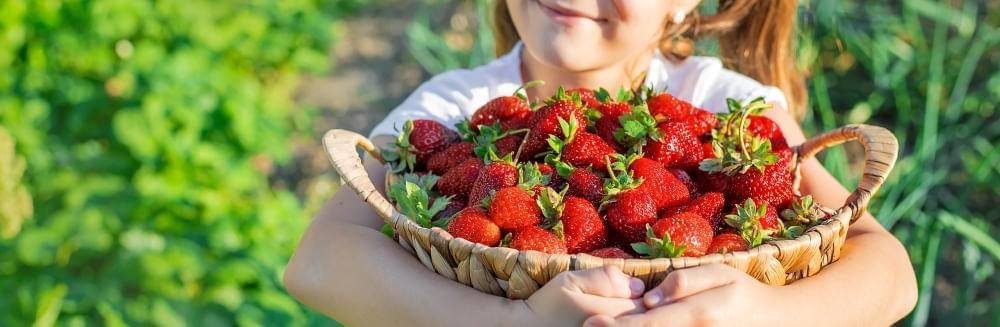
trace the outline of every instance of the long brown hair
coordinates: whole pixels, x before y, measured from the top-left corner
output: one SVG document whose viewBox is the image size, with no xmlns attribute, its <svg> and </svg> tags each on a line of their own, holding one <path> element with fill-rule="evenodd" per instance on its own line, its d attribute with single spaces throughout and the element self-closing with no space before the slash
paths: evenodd
<svg viewBox="0 0 1000 327">
<path fill-rule="evenodd" d="M 766 85 L 774 85 L 783 91 L 789 102 L 789 111 L 799 118 L 803 115 L 807 100 L 804 76 L 794 62 L 794 34 L 796 22 L 797 1 L 789 0 L 719 0 L 716 15 L 702 16 L 692 13 L 681 24 L 665 23 L 664 40 L 658 45 L 662 53 L 673 60 L 682 60 L 692 54 L 694 48 L 676 40 L 695 40 L 708 37 L 718 37 L 721 57 L 725 66 L 757 80 Z M 520 39 L 504 0 L 494 0 L 493 25 L 496 52 L 498 56 L 509 52 Z"/>
</svg>

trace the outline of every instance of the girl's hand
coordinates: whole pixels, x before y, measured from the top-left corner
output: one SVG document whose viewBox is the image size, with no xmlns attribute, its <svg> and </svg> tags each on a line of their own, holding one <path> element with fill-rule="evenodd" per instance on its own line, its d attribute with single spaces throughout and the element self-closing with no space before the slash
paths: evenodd
<svg viewBox="0 0 1000 327">
<path fill-rule="evenodd" d="M 678 270 L 669 274 L 661 284 L 644 295 L 642 301 L 649 311 L 642 314 L 631 314 L 618 317 L 607 315 L 597 315 L 590 318 L 585 322 L 585 326 L 702 326 L 731 325 L 750 326 L 783 325 L 793 318 L 786 315 L 789 307 L 782 302 L 783 297 L 779 294 L 780 288 L 763 284 L 743 272 L 722 264 L 711 264 L 702 266 Z"/>
<path fill-rule="evenodd" d="M 564 272 L 558 275 L 533 294 L 526 300 L 522 301 L 527 316 L 528 325 L 569 325 L 578 326 L 590 316 L 599 315 L 610 317 L 645 312 L 645 307 L 640 298 L 645 288 L 641 280 L 625 275 L 619 268 L 610 266 L 584 270 Z"/>
</svg>

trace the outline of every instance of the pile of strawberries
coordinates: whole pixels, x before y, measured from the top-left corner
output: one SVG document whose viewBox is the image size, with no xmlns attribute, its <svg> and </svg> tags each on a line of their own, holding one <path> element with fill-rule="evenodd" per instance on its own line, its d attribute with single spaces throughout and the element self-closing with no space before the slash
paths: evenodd
<svg viewBox="0 0 1000 327">
<path fill-rule="evenodd" d="M 556 95 L 539 103 L 530 103 L 520 91 L 492 100 L 477 110 L 471 118 L 457 125 L 457 132 L 431 120 L 407 121 L 397 140 L 382 152 L 394 171 L 404 176 L 388 190 L 402 212 L 424 227 L 440 226 L 456 237 L 489 246 L 499 246 L 550 253 L 583 253 L 608 258 L 701 256 L 705 254 L 746 250 L 771 240 L 795 238 L 830 215 L 806 196 L 799 196 L 793 188 L 794 155 L 777 125 L 760 113 L 769 107 L 761 98 L 744 104 L 730 98 L 728 113 L 713 114 L 668 94 L 649 90 L 621 91 L 614 97 L 606 90 L 573 89 L 567 91 L 560 88 Z"/>
</svg>

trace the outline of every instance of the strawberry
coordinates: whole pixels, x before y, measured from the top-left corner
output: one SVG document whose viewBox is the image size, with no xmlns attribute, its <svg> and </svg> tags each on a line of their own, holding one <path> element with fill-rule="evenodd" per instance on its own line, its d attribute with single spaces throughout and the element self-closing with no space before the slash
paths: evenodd
<svg viewBox="0 0 1000 327">
<path fill-rule="evenodd" d="M 647 97 L 647 104 L 651 115 L 660 119 L 681 120 L 695 113 L 696 108 L 689 103 L 673 96 L 671 94 L 664 92 Z"/>
<path fill-rule="evenodd" d="M 437 182 L 436 187 L 440 193 L 448 195 L 465 196 L 469 194 L 479 175 L 484 165 L 481 159 L 473 157 L 465 160 L 457 166 L 447 171 Z"/>
<path fill-rule="evenodd" d="M 718 123 L 718 119 L 714 113 L 702 109 L 696 108 L 692 114 L 682 120 L 695 135 L 704 135 L 712 130 Z"/>
<path fill-rule="evenodd" d="M 743 205 L 736 204 L 734 213 L 725 216 L 725 220 L 726 224 L 736 229 L 742 238 L 747 241 L 751 248 L 758 246 L 767 240 L 773 239 L 775 234 L 781 231 L 783 227 L 781 222 L 777 215 L 776 210 L 765 202 L 758 204 L 751 199 L 747 199 Z"/>
<path fill-rule="evenodd" d="M 521 130 L 510 131 L 503 128 L 500 123 L 494 123 L 494 125 L 480 125 L 478 133 L 469 132 L 474 141 L 475 146 L 473 150 L 475 156 L 482 158 L 491 159 L 490 156 L 504 157 L 509 154 L 514 156 L 523 139 L 522 133 L 527 131 Z M 460 129 L 464 129 L 469 127 L 460 125 Z"/>
<path fill-rule="evenodd" d="M 603 196 L 603 192 L 604 184 L 602 178 L 589 169 L 582 168 L 578 168 L 573 170 L 567 179 L 567 183 L 569 187 L 568 194 L 574 196 L 583 198 L 595 204 L 599 204 Z"/>
<path fill-rule="evenodd" d="M 581 87 L 577 88 L 566 90 L 566 94 L 570 96 L 579 96 L 581 103 L 587 107 L 592 108 L 598 108 L 599 104 L 600 104 L 597 99 L 593 90 L 586 88 Z"/>
<path fill-rule="evenodd" d="M 537 166 L 540 173 L 545 176 L 548 176 L 549 180 L 549 183 L 545 185 L 556 189 L 560 189 L 564 186 L 566 182 L 564 178 L 558 174 L 556 170 L 552 165 L 545 163 L 539 163 Z"/>
<path fill-rule="evenodd" d="M 607 220 L 610 226 L 624 237 L 629 242 L 640 242 L 644 237 L 644 229 L 647 224 L 653 223 L 656 219 L 656 202 L 648 193 L 633 189 L 618 194 L 616 201 L 610 204 L 607 211 Z"/>
<path fill-rule="evenodd" d="M 477 206 L 491 193 L 505 187 L 517 186 L 518 176 L 517 168 L 512 163 L 504 161 L 496 161 L 484 166 L 480 171 L 469 193 L 467 206 Z"/>
<path fill-rule="evenodd" d="M 586 199 L 572 196 L 569 196 L 564 198 L 561 218 L 566 244 L 569 253 L 573 253 L 588 252 L 604 246 L 607 244 L 608 237 L 603 220 L 598 213 L 594 205 Z"/>
<path fill-rule="evenodd" d="M 497 155 L 501 157 L 510 154 L 515 155 L 523 140 L 522 135 L 512 134 L 499 139 L 495 143 L 497 150 Z"/>
<path fill-rule="evenodd" d="M 700 216 L 708 221 L 714 230 L 718 228 L 722 221 L 722 211 L 725 205 L 725 199 L 722 193 L 716 192 L 708 192 L 688 203 L 669 209 L 666 213 L 674 214 L 682 212 L 689 212 Z"/>
<path fill-rule="evenodd" d="M 598 136 L 584 131 L 575 134 L 575 137 L 567 139 L 567 143 L 561 148 L 562 152 L 561 154 L 562 160 L 574 166 L 581 167 L 591 166 L 596 168 L 604 166 L 607 157 L 616 153 L 614 149 Z"/>
<path fill-rule="evenodd" d="M 661 123 L 658 127 L 663 135 L 662 140 L 652 140 L 644 146 L 643 150 L 648 158 L 659 161 L 667 167 L 688 168 L 696 167 L 702 158 L 702 149 L 698 139 L 685 124 L 672 121 Z"/>
<path fill-rule="evenodd" d="M 481 107 L 472 115 L 469 126 L 472 131 L 478 131 L 480 125 L 484 125 L 491 126 L 498 122 L 507 130 L 523 128 L 526 124 L 528 119 L 531 115 L 532 111 L 526 96 L 521 91 L 525 88 L 532 87 L 541 83 L 535 82 L 530 82 L 518 88 L 512 96 L 503 96 L 492 99 Z"/>
<path fill-rule="evenodd" d="M 630 166 L 634 178 L 642 178 L 643 182 L 636 187 L 637 190 L 648 193 L 656 200 L 658 210 L 664 208 L 678 205 L 686 202 L 690 200 L 690 194 L 688 188 L 660 163 L 656 161 L 646 158 L 638 158 L 633 161 Z"/>
<path fill-rule="evenodd" d="M 543 107 L 534 113 L 531 118 L 529 124 L 530 131 L 522 149 L 522 158 L 531 158 L 543 151 L 548 147 L 548 140 L 550 135 L 560 135 L 561 127 L 559 120 L 567 121 L 575 120 L 578 126 L 587 126 L 587 122 L 578 96 L 571 98 L 566 96 L 565 92 L 561 87 L 557 92 L 556 96 L 552 99 Z"/>
<path fill-rule="evenodd" d="M 546 156 L 546 162 L 564 162 L 573 166 L 580 167 L 603 167 L 607 156 L 615 154 L 615 150 L 605 142 L 598 136 L 579 129 L 582 127 L 574 120 L 567 121 L 560 118 L 559 121 L 562 137 L 555 135 L 551 135 L 547 141 L 552 152 Z"/>
<path fill-rule="evenodd" d="M 490 216 L 495 223 L 504 231 L 512 231 L 523 227 L 536 225 L 542 222 L 542 214 L 533 197 L 529 192 L 516 186 L 502 188 L 497 191 L 490 202 L 489 209 Z"/>
<path fill-rule="evenodd" d="M 792 177 L 790 167 L 792 156 L 791 150 L 787 149 L 778 150 L 777 154 L 773 151 L 769 140 L 752 134 L 745 129 L 748 124 L 747 118 L 771 107 L 759 97 L 744 106 L 735 100 L 729 99 L 730 112 L 724 116 L 719 130 L 713 134 L 712 147 L 714 156 L 701 162 L 700 169 L 712 173 L 723 173 L 730 176 L 726 192 L 727 198 L 735 203 L 741 203 L 748 199 L 768 202 L 775 206 L 786 207 L 792 196 Z"/>
<path fill-rule="evenodd" d="M 743 251 L 748 250 L 749 244 L 739 234 L 731 233 L 721 233 L 716 236 L 713 239 L 706 253 L 731 253 L 737 251 Z"/>
<path fill-rule="evenodd" d="M 646 243 L 639 243 L 633 246 L 636 251 L 649 257 L 677 257 L 681 256 L 696 257 L 704 255 L 711 243 L 714 233 L 708 222 L 698 215 L 685 212 L 665 217 L 656 221 L 652 226 L 647 228 L 647 236 Z"/>
<path fill-rule="evenodd" d="M 488 246 L 495 246 L 499 244 L 501 235 L 499 227 L 489 219 L 485 210 L 479 207 L 468 207 L 457 213 L 453 219 L 447 224 L 447 230 L 453 237 L 466 239 L 471 242 L 478 243 Z"/>
<path fill-rule="evenodd" d="M 618 247 L 607 247 L 588 252 L 587 254 L 597 257 L 604 258 L 611 258 L 630 259 L 634 258 L 633 256 L 624 250 Z"/>
<path fill-rule="evenodd" d="M 508 247 L 522 251 L 532 250 L 552 254 L 566 254 L 567 250 L 565 242 L 558 236 L 552 232 L 536 226 L 529 226 L 517 230 L 512 233 L 512 238 Z"/>
<path fill-rule="evenodd" d="M 420 119 L 407 121 L 404 125 L 403 129 L 395 142 L 391 143 L 388 150 L 383 150 L 382 155 L 385 160 L 391 163 L 394 172 L 413 171 L 423 167 L 432 155 L 443 150 L 459 139 L 458 133 L 433 120 Z"/>
<path fill-rule="evenodd" d="M 688 172 L 684 170 L 675 168 L 670 168 L 672 169 L 668 169 L 674 176 L 678 180 L 683 184 L 684 184 L 690 194 L 690 198 L 695 198 L 699 196 L 700 192 L 699 188 L 697 184 Z"/>
<path fill-rule="evenodd" d="M 449 146 L 442 151 L 434 154 L 427 160 L 427 169 L 432 173 L 443 176 L 448 170 L 459 165 L 467 159 L 475 158 L 474 149 L 476 144 L 469 142 L 459 142 Z"/>
<path fill-rule="evenodd" d="M 747 117 L 749 120 L 747 130 L 754 135 L 770 140 L 772 149 L 775 150 L 781 150 L 789 148 L 782 132 L 774 121 L 764 116 L 752 115 Z"/>
<path fill-rule="evenodd" d="M 734 175 L 730 177 L 727 193 L 735 203 L 740 203 L 747 199 L 752 199 L 769 203 L 773 206 L 784 207 L 788 205 L 792 199 L 793 193 L 792 187 L 793 179 L 792 173 L 787 165 L 783 165 L 779 162 L 774 164 L 766 166 L 763 170 L 757 169 L 751 169 L 741 174 Z"/>
<path fill-rule="evenodd" d="M 605 197 L 601 207 L 607 205 L 607 220 L 610 226 L 626 240 L 630 243 L 642 241 L 644 235 L 644 229 L 646 225 L 653 223 L 656 219 L 658 201 L 648 192 L 638 188 L 645 181 L 633 177 L 633 172 L 628 170 L 625 166 L 637 156 L 629 156 L 612 163 L 608 161 L 607 168 L 609 177 L 605 182 Z"/>
</svg>

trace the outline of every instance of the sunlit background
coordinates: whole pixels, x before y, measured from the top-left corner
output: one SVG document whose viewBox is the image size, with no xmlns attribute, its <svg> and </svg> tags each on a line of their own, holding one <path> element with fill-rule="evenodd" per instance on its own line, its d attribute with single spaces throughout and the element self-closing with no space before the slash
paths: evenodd
<svg viewBox="0 0 1000 327">
<path fill-rule="evenodd" d="M 331 127 L 367 131 L 422 81 L 444 70 L 481 65 L 492 58 L 491 34 L 483 20 L 490 7 L 483 1 L 260 0 L 248 1 L 0 0 L 0 291 L 0 325 L 336 325 L 290 298 L 281 285 L 282 270 L 313 213 L 339 186 L 318 144 L 320 134 Z M 904 146 L 897 167 L 871 208 L 882 224 L 891 229 L 908 247 L 920 284 L 919 305 L 902 325 L 1000 325 L 1000 278 L 994 276 L 1000 257 L 1000 141 L 1000 1 L 853 1 L 802 3 L 799 62 L 810 74 L 810 110 L 803 124 L 810 134 L 861 121 L 891 128 Z M 856 182 L 861 158 L 856 146 L 825 153 L 824 163 L 843 183 Z M 702 53 L 712 53 L 712 44 L 702 44 Z"/>
</svg>

